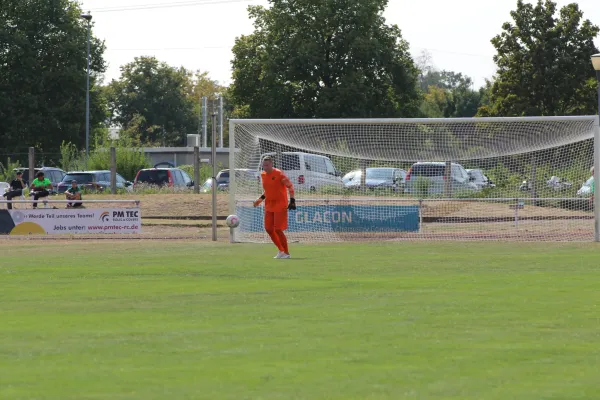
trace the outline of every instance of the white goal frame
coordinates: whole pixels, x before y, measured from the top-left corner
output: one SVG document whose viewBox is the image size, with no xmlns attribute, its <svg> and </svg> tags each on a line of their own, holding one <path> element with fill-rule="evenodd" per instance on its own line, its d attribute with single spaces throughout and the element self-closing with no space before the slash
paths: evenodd
<svg viewBox="0 0 600 400">
<path fill-rule="evenodd" d="M 240 124 L 249 125 L 345 125 L 367 124 L 371 125 L 384 124 L 436 124 L 459 123 L 496 123 L 525 122 L 572 121 L 589 119 L 594 121 L 593 144 L 594 162 L 594 191 L 593 195 L 594 241 L 600 243 L 600 191 L 598 183 L 600 179 L 600 115 L 590 116 L 566 116 L 544 117 L 495 117 L 473 118 L 387 118 L 365 119 L 229 119 L 229 169 L 235 169 L 235 154 L 241 150 L 236 148 L 236 140 L 235 136 L 236 126 Z M 229 213 L 233 215 L 236 211 L 236 174 L 232 173 L 230 177 L 229 188 Z M 231 238 L 233 243 L 235 238 L 232 233 Z M 506 197 L 507 201 L 512 200 Z"/>
</svg>

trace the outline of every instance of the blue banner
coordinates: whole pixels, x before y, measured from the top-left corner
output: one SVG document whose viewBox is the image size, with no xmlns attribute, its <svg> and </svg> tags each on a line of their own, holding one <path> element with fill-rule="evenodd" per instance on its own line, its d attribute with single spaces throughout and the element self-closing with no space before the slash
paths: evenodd
<svg viewBox="0 0 600 400">
<path fill-rule="evenodd" d="M 304 206 L 299 205 L 297 210 L 289 211 L 288 224 L 288 232 L 311 232 L 316 231 L 321 232 L 325 231 L 338 232 L 419 232 L 419 206 L 375 205 L 364 205 L 338 205 Z M 264 232 L 264 207 L 237 207 L 236 213 L 240 219 L 239 231 L 244 232 Z"/>
</svg>

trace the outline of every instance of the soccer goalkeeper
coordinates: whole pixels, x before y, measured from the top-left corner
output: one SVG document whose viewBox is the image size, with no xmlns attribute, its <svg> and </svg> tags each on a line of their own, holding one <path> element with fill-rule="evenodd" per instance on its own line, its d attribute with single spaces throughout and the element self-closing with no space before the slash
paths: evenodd
<svg viewBox="0 0 600 400">
<path fill-rule="evenodd" d="M 273 160 L 270 156 L 266 156 L 263 160 L 261 178 L 264 192 L 261 197 L 254 202 L 254 207 L 258 207 L 265 200 L 265 212 L 264 221 L 265 229 L 279 250 L 278 254 L 273 258 L 280 259 L 287 259 L 291 258 L 289 252 L 287 239 L 284 232 L 288 227 L 288 210 L 296 210 L 295 202 L 294 187 L 283 171 L 273 168 Z M 288 203 L 288 189 L 289 191 L 289 206 Z"/>
</svg>

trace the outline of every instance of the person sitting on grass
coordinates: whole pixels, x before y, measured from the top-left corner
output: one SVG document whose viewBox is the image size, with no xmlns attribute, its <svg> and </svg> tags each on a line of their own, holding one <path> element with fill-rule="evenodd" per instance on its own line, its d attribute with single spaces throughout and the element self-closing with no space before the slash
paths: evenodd
<svg viewBox="0 0 600 400">
<path fill-rule="evenodd" d="M 40 171 L 37 174 L 31 185 L 31 190 L 35 201 L 33 205 L 33 209 L 37 208 L 37 201 L 41 198 L 48 197 L 50 194 L 50 190 L 52 190 L 52 184 L 49 179 L 45 178 L 44 173 Z"/>
<path fill-rule="evenodd" d="M 81 191 L 77 184 L 77 180 L 72 180 L 72 185 L 65 193 L 67 201 L 68 200 L 82 200 L 82 196 Z M 67 204 L 67 208 L 74 208 L 81 207 L 82 203 L 80 202 L 76 202 L 78 203 L 69 203 Z"/>
</svg>

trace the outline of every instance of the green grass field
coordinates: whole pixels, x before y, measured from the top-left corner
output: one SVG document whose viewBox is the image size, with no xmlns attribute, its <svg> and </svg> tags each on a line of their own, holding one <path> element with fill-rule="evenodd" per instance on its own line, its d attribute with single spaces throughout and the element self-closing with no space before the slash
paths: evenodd
<svg viewBox="0 0 600 400">
<path fill-rule="evenodd" d="M 600 247 L 590 244 L 440 243 L 405 243 L 293 246 L 294 260 L 274 260 L 271 246 L 159 242 L 4 242 L 0 244 L 0 399 L 449 399 L 597 399 L 600 365 Z"/>
</svg>

